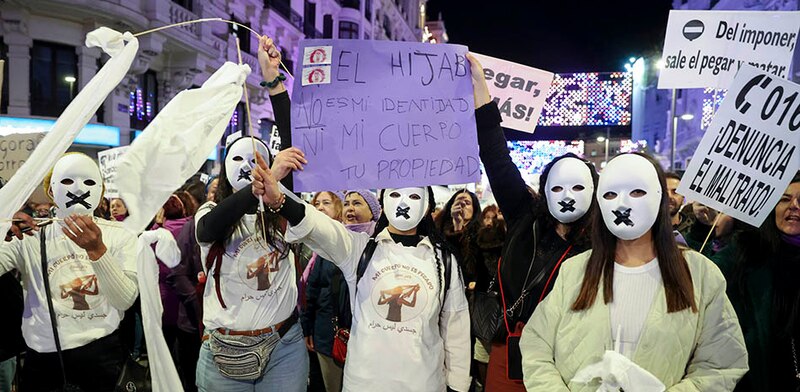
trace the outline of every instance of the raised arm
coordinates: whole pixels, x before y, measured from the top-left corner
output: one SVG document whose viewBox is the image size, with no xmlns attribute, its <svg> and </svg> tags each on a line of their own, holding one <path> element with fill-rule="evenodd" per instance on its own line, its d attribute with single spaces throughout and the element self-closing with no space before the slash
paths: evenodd
<svg viewBox="0 0 800 392">
<path fill-rule="evenodd" d="M 483 68 L 474 56 L 467 54 L 470 64 L 474 89 L 476 112 L 476 121 L 481 160 L 483 164 L 497 203 L 507 220 L 512 220 L 522 215 L 518 211 L 530 210 L 532 199 L 528 191 L 527 186 L 518 169 L 511 159 L 504 134 L 501 125 L 501 117 L 496 103 L 492 101 L 484 78 Z"/>
<path fill-rule="evenodd" d="M 234 193 L 217 204 L 209 202 L 200 207 L 196 216 L 196 234 L 198 243 L 210 243 L 223 240 L 227 237 L 231 230 L 247 212 L 252 210 L 257 206 L 258 202 L 252 193 L 252 184 Z"/>
<path fill-rule="evenodd" d="M 292 147 L 291 126 L 291 105 L 289 95 L 282 81 L 279 80 L 280 72 L 279 67 L 281 63 L 281 54 L 270 37 L 262 36 L 259 43 L 258 55 L 263 81 L 269 83 L 278 82 L 273 85 L 267 85 L 276 125 L 281 141 L 281 151 Z M 293 176 L 286 176 L 281 181 L 287 189 L 293 190 Z"/>
<path fill-rule="evenodd" d="M 252 192 L 263 200 L 265 205 L 273 211 L 278 211 L 289 223 L 285 237 L 287 241 L 292 243 L 301 242 L 317 253 L 319 257 L 326 258 L 338 266 L 342 271 L 345 278 L 348 282 L 354 282 L 358 258 L 368 242 L 369 236 L 364 233 L 356 233 L 349 230 L 341 223 L 334 220 L 307 204 L 302 204 L 282 194 L 279 188 L 275 177 L 261 156 L 257 155 L 257 165 L 253 172 Z"/>
</svg>

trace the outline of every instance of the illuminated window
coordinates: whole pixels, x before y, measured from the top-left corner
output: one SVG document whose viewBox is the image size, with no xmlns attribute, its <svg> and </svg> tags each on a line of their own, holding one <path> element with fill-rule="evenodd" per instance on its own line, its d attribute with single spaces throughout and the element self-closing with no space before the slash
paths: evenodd
<svg viewBox="0 0 800 392">
<path fill-rule="evenodd" d="M 130 127 L 134 129 L 139 129 L 143 130 L 152 120 L 156 115 L 158 111 L 158 85 L 156 72 L 149 70 L 138 77 L 138 82 L 134 91 L 129 92 L 129 105 Z"/>
</svg>

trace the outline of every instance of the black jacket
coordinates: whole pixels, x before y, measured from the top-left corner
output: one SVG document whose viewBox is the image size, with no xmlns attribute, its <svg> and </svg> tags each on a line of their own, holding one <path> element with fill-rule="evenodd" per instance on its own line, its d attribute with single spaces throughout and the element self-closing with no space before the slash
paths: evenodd
<svg viewBox="0 0 800 392">
<path fill-rule="evenodd" d="M 516 321 L 527 322 L 539 301 L 547 281 L 551 280 L 545 291 L 551 290 L 557 275 L 557 270 L 550 276 L 555 266 L 571 245 L 558 235 L 547 216 L 538 216 L 537 211 L 547 211 L 536 206 L 536 201 L 529 191 L 517 167 L 511 159 L 502 127 L 500 126 L 501 118 L 496 103 L 492 102 L 476 110 L 476 119 L 481 160 L 484 165 L 495 198 L 507 224 L 507 231 L 502 253 L 500 269 L 504 301 L 507 308 L 511 308 L 520 296 L 527 282 L 538 281 L 518 308 L 508 325 L 513 332 Z M 567 259 L 588 249 L 586 240 L 572 246 L 564 258 Z M 534 239 L 533 226 L 537 221 L 537 244 L 533 243 Z M 537 256 L 533 259 L 534 246 L 537 250 Z"/>
</svg>

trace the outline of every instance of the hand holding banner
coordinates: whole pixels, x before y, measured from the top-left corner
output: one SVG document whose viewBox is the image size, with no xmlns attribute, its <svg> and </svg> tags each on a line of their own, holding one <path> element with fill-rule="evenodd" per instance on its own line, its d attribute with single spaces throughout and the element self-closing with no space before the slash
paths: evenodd
<svg viewBox="0 0 800 392">
<path fill-rule="evenodd" d="M 554 77 L 553 73 L 487 56 L 473 53 L 477 57 L 484 69 L 484 75 L 492 97 L 499 107 L 505 127 L 533 134 L 547 97 Z"/>
<path fill-rule="evenodd" d="M 303 53 L 304 62 L 295 74 L 304 76 L 295 80 L 292 96 L 292 138 L 294 146 L 303 150 L 309 162 L 303 171 L 294 173 L 295 191 L 417 186 L 474 182 L 480 176 L 472 84 L 464 46 L 382 41 L 338 40 L 307 40 L 300 43 L 299 53 Z"/>
<path fill-rule="evenodd" d="M 777 203 L 800 166 L 800 154 L 796 151 L 800 142 L 800 86 L 745 64 L 739 72 L 719 110 L 700 143 L 678 189 L 679 193 L 758 228 Z"/>
</svg>

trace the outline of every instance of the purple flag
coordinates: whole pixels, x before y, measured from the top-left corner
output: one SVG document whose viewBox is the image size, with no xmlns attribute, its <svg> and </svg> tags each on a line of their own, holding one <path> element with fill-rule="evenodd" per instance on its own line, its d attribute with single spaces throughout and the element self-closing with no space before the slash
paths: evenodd
<svg viewBox="0 0 800 392">
<path fill-rule="evenodd" d="M 479 176 L 479 162 L 471 76 L 464 46 L 455 45 L 363 40 L 304 40 L 299 47 L 302 63 L 297 65 L 292 95 L 292 144 L 304 151 L 309 162 L 304 171 L 294 173 L 295 191 L 309 192 L 336 189 L 384 188 L 476 182 Z"/>
</svg>

